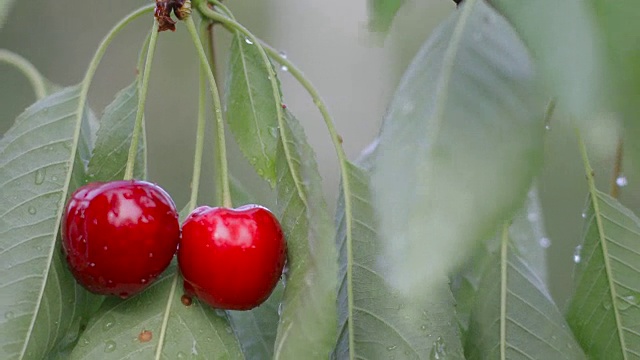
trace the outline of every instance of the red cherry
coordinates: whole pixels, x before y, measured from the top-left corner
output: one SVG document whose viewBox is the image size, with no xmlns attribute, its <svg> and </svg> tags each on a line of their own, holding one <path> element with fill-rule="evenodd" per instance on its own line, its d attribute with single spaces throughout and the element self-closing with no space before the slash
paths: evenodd
<svg viewBox="0 0 640 360">
<path fill-rule="evenodd" d="M 171 197 L 159 186 L 144 181 L 132 180 L 103 183 L 90 183 L 80 188 L 73 193 L 67 205 L 62 224 L 62 245 L 70 270 L 79 283 L 92 292 L 107 295 L 115 295 L 125 298 L 141 291 L 156 279 L 168 266 L 176 251 L 180 238 L 180 231 L 177 211 Z"/>
<path fill-rule="evenodd" d="M 182 238 L 178 252 L 178 263 L 184 279 L 185 292 L 189 295 L 194 295 L 215 308 L 234 310 L 249 310 L 259 305 L 267 299 L 275 287 L 282 273 L 286 258 L 287 247 L 279 222 L 268 209 L 255 205 L 246 205 L 236 209 L 203 207 L 196 208 L 184 222 L 182 229 Z"/>
</svg>

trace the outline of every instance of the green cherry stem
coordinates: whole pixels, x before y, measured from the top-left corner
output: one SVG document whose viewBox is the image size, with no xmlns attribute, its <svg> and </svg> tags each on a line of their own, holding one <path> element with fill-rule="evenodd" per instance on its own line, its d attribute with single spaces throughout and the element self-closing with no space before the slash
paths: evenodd
<svg viewBox="0 0 640 360">
<path fill-rule="evenodd" d="M 149 41 L 142 79 L 139 91 L 137 111 L 131 142 L 129 149 L 126 170 L 125 169 L 124 179 L 128 180 L 133 178 L 134 167 L 138 150 L 139 139 L 143 128 L 143 120 L 151 68 L 157 43 L 158 31 L 158 22 L 154 20 L 151 31 Z"/>
<path fill-rule="evenodd" d="M 34 65 L 23 57 L 11 51 L 4 49 L 0 49 L 0 62 L 4 62 L 15 67 L 17 69 L 28 79 L 32 86 L 38 100 L 43 98 L 47 95 L 46 82 L 44 78 Z"/>
<path fill-rule="evenodd" d="M 217 131 L 217 143 L 220 169 L 219 167 L 220 176 L 222 180 L 222 206 L 227 207 L 232 207 L 232 203 L 230 191 L 228 165 L 226 154 L 226 147 L 224 125 L 221 102 L 216 82 L 199 35 L 192 17 L 190 16 L 184 21 L 190 34 L 193 43 L 196 48 L 201 65 L 201 67 L 205 72 L 208 80 L 213 102 Z"/>
<path fill-rule="evenodd" d="M 206 121 L 206 81 L 204 76 L 206 71 L 201 63 L 200 68 L 201 75 L 199 81 L 198 111 L 197 120 L 196 140 L 191 188 L 190 207 L 190 211 L 193 211 L 197 205 L 197 201 L 200 181 L 203 152 Z"/>
</svg>

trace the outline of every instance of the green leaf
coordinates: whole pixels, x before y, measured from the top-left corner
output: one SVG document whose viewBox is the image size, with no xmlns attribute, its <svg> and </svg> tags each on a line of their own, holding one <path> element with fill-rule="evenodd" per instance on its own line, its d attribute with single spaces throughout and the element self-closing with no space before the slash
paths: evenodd
<svg viewBox="0 0 640 360">
<path fill-rule="evenodd" d="M 70 192 L 85 181 L 84 163 L 88 158 L 92 144 L 91 113 L 78 114 L 79 86 L 63 89 L 37 102 L 18 117 L 14 125 L 0 140 L 0 203 L 4 204 L 0 216 L 0 262 L 5 267 L 0 275 L 0 340 L 0 359 L 41 358 L 57 346 L 72 343 L 76 339 L 83 317 L 87 316 L 101 299 L 88 293 L 77 284 L 67 268 L 59 244 L 59 227 L 65 200 Z"/>
<path fill-rule="evenodd" d="M 554 97 L 574 115 L 579 119 L 591 119 L 595 110 L 602 105 L 603 55 L 604 51 L 599 40 L 599 34 L 593 20 L 593 13 L 587 1 L 575 0 L 556 1 L 552 0 L 520 1 L 516 0 L 490 0 L 491 4 L 508 19 L 531 51 L 543 78 Z"/>
<path fill-rule="evenodd" d="M 380 230 L 387 246 L 383 257 L 389 282 L 404 292 L 420 296 L 430 292 L 431 280 L 447 276 L 464 262 L 477 242 L 492 236 L 501 222 L 511 217 L 522 204 L 533 179 L 541 164 L 544 103 L 535 86 L 532 65 L 526 49 L 506 21 L 484 2 L 479 0 L 467 0 L 434 34 L 421 50 L 407 71 L 394 97 L 382 131 L 372 181 L 375 207 L 381 225 Z"/>
<path fill-rule="evenodd" d="M 339 276 L 341 283 L 338 296 L 339 336 L 338 344 L 334 354 L 336 359 L 384 359 L 395 358 L 412 359 L 425 358 L 431 353 L 441 355 L 445 354 L 451 358 L 462 358 L 462 348 L 457 327 L 451 325 L 455 320 L 454 302 L 446 280 L 441 283 L 438 289 L 430 294 L 428 301 L 420 302 L 399 293 L 388 285 L 378 263 L 378 258 L 383 255 L 383 247 L 377 232 L 369 182 L 369 173 L 349 162 L 345 176 L 351 190 L 347 193 L 341 192 L 336 218 L 338 223 L 337 243 L 340 249 L 339 265 L 340 264 Z M 345 205 L 345 197 L 349 197 L 350 213 Z"/>
<path fill-rule="evenodd" d="M 242 353 L 227 319 L 226 313 L 221 310 L 215 310 L 194 298 L 190 306 L 183 305 L 181 301 L 182 291 L 182 278 L 176 274 L 176 266 L 174 262 L 162 275 L 141 294 L 125 300 L 111 297 L 106 300 L 98 313 L 92 318 L 69 359 L 121 359 L 125 358 L 148 359 L 202 358 L 211 359 L 243 359 Z M 140 336 L 144 332 L 151 337 L 147 340 Z"/>
<path fill-rule="evenodd" d="M 543 217 L 537 186 L 533 186 L 529 192 L 525 205 L 514 217 L 509 228 L 509 234 L 512 246 L 516 249 L 519 256 L 527 265 L 529 269 L 543 285 L 547 290 L 547 271 L 546 248 L 545 242 L 549 241 L 544 230 Z M 471 312 L 475 304 L 477 292 L 481 278 L 486 268 L 495 262 L 495 256 L 483 246 L 481 246 L 466 267 L 459 273 L 454 276 L 451 285 L 456 301 L 456 311 L 459 324 L 466 338 L 468 325 Z M 494 244 L 496 240 L 492 239 L 490 244 Z"/>
<path fill-rule="evenodd" d="M 254 360 L 269 359 L 273 358 L 273 354 L 276 337 L 279 318 L 278 310 L 284 291 L 284 286 L 280 282 L 269 298 L 260 306 L 249 311 L 227 311 L 229 317 L 233 328 L 238 339 L 242 347 L 244 355 L 247 360 Z"/>
<path fill-rule="evenodd" d="M 640 219 L 616 200 L 600 191 L 594 190 L 588 212 L 588 219 L 581 252 L 577 254 L 574 260 L 578 260 L 576 271 L 576 288 L 568 308 L 567 319 L 576 336 L 590 358 L 599 359 L 626 359 L 637 358 L 640 353 Z"/>
<path fill-rule="evenodd" d="M 573 336 L 562 315 L 554 303 L 543 282 L 519 254 L 512 238 L 513 228 L 509 229 L 505 226 L 499 236 L 498 249 L 492 253 L 478 284 L 475 302 L 471 315 L 465 350 L 467 359 L 587 359 Z M 538 239 L 529 237 L 529 242 L 537 243 Z"/>
<path fill-rule="evenodd" d="M 10 11 L 15 1 L 16 0 L 0 0 L 0 29 L 2 29 L 8 17 Z"/>
<path fill-rule="evenodd" d="M 405 0 L 368 0 L 369 22 L 369 31 L 387 33 L 390 28 L 397 12 L 405 2 Z"/>
<path fill-rule="evenodd" d="M 119 92 L 113 102 L 108 105 L 101 120 L 93 153 L 88 165 L 88 176 L 91 181 L 110 181 L 123 179 L 133 132 L 138 104 L 138 81 L 134 81 L 131 85 Z M 146 148 L 143 134 L 140 138 L 134 171 L 134 179 L 146 179 Z"/>
<path fill-rule="evenodd" d="M 640 7 L 636 1 L 627 0 L 612 1 L 593 0 L 589 2 L 593 7 L 596 21 L 603 34 L 606 44 L 606 70 L 608 84 L 606 90 L 607 99 L 611 102 L 612 110 L 623 119 L 625 128 L 624 135 L 626 139 L 625 143 L 632 151 L 627 151 L 636 169 L 640 163 L 640 144 L 637 140 L 640 136 L 640 122 L 638 118 L 640 107 L 637 100 L 640 96 L 640 24 L 637 20 L 640 16 Z"/>
<path fill-rule="evenodd" d="M 269 73 L 257 47 L 237 31 L 233 36 L 229 62 L 228 77 L 226 83 L 225 112 L 230 128 L 240 148 L 260 176 L 275 186 L 276 170 L 275 166 L 278 138 L 278 107 L 282 106 L 280 101 L 275 100 Z"/>
<path fill-rule="evenodd" d="M 315 154 L 307 142 L 303 130 L 298 122 L 289 112 L 285 111 L 285 123 L 281 131 L 281 140 L 278 147 L 277 165 L 277 216 L 283 228 L 288 246 L 288 270 L 283 300 L 283 305 L 274 352 L 274 359 L 304 359 L 327 358 L 335 346 L 337 322 L 336 315 L 337 262 L 333 240 L 335 232 L 322 192 L 322 183 L 315 160 Z"/>
</svg>

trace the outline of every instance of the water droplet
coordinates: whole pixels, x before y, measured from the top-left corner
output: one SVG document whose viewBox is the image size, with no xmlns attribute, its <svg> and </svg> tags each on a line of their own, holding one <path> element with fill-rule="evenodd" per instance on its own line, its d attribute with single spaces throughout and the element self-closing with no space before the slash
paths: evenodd
<svg viewBox="0 0 640 360">
<path fill-rule="evenodd" d="M 9 320 L 14 318 L 15 316 L 15 314 L 11 311 L 6 311 L 4 315 L 5 319 Z"/>
<path fill-rule="evenodd" d="M 626 186 L 628 184 L 628 180 L 627 180 L 626 176 L 625 176 L 621 174 L 621 175 L 616 178 L 616 182 L 617 186 L 622 187 Z"/>
<path fill-rule="evenodd" d="M 586 212 L 582 212 L 584 213 L 581 213 L 581 217 L 584 219 L 588 218 L 587 217 L 587 213 Z"/>
<path fill-rule="evenodd" d="M 581 255 L 582 245 L 578 245 L 574 250 L 573 256 L 573 260 L 576 264 L 580 263 L 581 259 Z"/>
<path fill-rule="evenodd" d="M 84 338 L 79 342 L 80 344 L 80 346 L 85 346 L 89 345 L 90 341 L 88 338 Z"/>
<path fill-rule="evenodd" d="M 286 65 L 282 65 L 280 68 L 280 70 L 281 70 L 285 72 L 289 71 L 288 70 L 288 67 Z"/>
<path fill-rule="evenodd" d="M 387 350 L 392 351 L 396 349 L 397 347 L 397 345 L 393 345 L 388 347 L 387 346 Z"/>
<path fill-rule="evenodd" d="M 279 303 L 277 311 L 278 315 L 278 316 L 282 316 L 283 307 L 283 303 Z"/>
<path fill-rule="evenodd" d="M 149 258 L 152 258 L 153 257 L 153 253 L 151 252 L 148 254 Z"/>
<path fill-rule="evenodd" d="M 53 182 L 54 180 L 54 182 L 58 180 L 57 176 L 52 176 L 51 178 Z"/>
<path fill-rule="evenodd" d="M 443 359 L 447 356 L 446 350 L 446 346 L 443 338 L 439 336 L 433 344 L 430 354 L 430 359 L 434 360 Z"/>
<path fill-rule="evenodd" d="M 89 264 L 90 267 L 95 267 L 96 265 L 96 264 L 92 262 L 92 263 Z"/>
<path fill-rule="evenodd" d="M 541 239 L 540 237 L 539 243 L 542 248 L 549 248 L 551 244 L 551 240 L 550 239 L 546 237 L 542 237 Z"/>
<path fill-rule="evenodd" d="M 32 215 L 35 215 L 37 213 L 37 209 L 35 207 L 31 206 L 29 206 L 28 209 L 28 213 Z"/>
<path fill-rule="evenodd" d="M 105 322 L 103 326 L 103 331 L 107 331 L 114 327 L 115 323 L 115 317 L 111 315 L 107 315 L 109 316 L 105 317 Z"/>
<path fill-rule="evenodd" d="M 141 283 L 144 284 L 148 283 L 147 282 L 147 279 L 143 279 L 145 278 L 141 279 Z"/>
<path fill-rule="evenodd" d="M 216 309 L 215 312 L 217 316 L 222 317 L 226 317 L 226 315 L 225 311 L 220 309 Z"/>
<path fill-rule="evenodd" d="M 108 340 L 106 341 L 105 342 L 105 346 L 104 351 L 105 353 L 109 353 L 114 352 L 117 346 L 116 343 L 112 340 Z"/>
<path fill-rule="evenodd" d="M 551 125 L 547 123 L 544 127 L 546 128 L 544 129 L 548 131 L 551 130 Z"/>
<path fill-rule="evenodd" d="M 46 175 L 46 169 L 37 169 L 35 173 L 35 183 L 36 185 L 40 185 L 44 182 Z"/>
<path fill-rule="evenodd" d="M 253 45 L 254 44 L 252 40 L 247 37 L 246 36 L 245 41 L 246 43 L 250 45 Z"/>
<path fill-rule="evenodd" d="M 422 329 L 420 330 L 426 331 L 427 330 L 427 326 L 426 325 L 422 325 L 420 328 Z"/>
<path fill-rule="evenodd" d="M 621 310 L 626 310 L 632 306 L 636 306 L 637 307 L 639 302 L 635 295 L 628 295 L 619 300 L 619 304 L 618 308 Z"/>
<path fill-rule="evenodd" d="M 279 54 L 282 58 L 287 59 L 287 55 L 284 51 L 280 51 Z"/>
<path fill-rule="evenodd" d="M 107 251 L 108 250 L 108 246 L 105 245 L 103 248 L 104 251 Z"/>
</svg>

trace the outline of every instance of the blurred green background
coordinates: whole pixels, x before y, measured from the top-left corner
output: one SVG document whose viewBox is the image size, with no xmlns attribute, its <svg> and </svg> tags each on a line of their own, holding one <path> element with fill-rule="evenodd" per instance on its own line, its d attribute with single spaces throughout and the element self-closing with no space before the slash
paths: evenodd
<svg viewBox="0 0 640 360">
<path fill-rule="evenodd" d="M 228 2 L 236 17 L 258 36 L 282 51 L 301 68 L 322 94 L 344 139 L 344 147 L 350 158 L 355 159 L 363 148 L 375 138 L 391 96 L 402 73 L 432 29 L 455 8 L 451 0 L 411 0 L 400 11 L 387 39 L 367 31 L 367 0 L 349 1 L 332 0 L 324 1 L 274 0 L 254 1 L 233 0 Z M 99 42 L 109 29 L 128 12 L 150 2 L 138 0 L 82 1 L 59 0 L 55 1 L 17 1 L 5 26 L 0 32 L 0 47 L 12 50 L 32 61 L 49 80 L 62 85 L 72 85 L 80 81 Z M 178 26 L 178 31 L 161 33 L 153 67 L 146 113 L 149 156 L 149 180 L 159 183 L 172 194 L 179 207 L 188 199 L 194 145 L 198 66 L 193 47 L 183 26 Z M 552 121 L 546 145 L 545 168 L 538 181 L 540 188 L 549 240 L 548 259 L 552 293 L 561 308 L 571 291 L 574 250 L 580 239 L 583 222 L 581 215 L 586 199 L 586 183 L 572 130 L 559 114 Z M 151 25 L 151 17 L 135 22 L 120 35 L 109 49 L 98 71 L 90 92 L 90 104 L 98 115 L 113 98 L 115 93 L 129 84 L 135 76 L 135 64 L 141 44 Z M 305 126 L 311 144 L 316 151 L 329 205 L 335 207 L 339 177 L 334 151 L 321 118 L 306 94 L 286 72 L 280 72 L 285 101 Z M 0 133 L 4 133 L 19 113 L 34 100 L 30 85 L 18 72 L 0 63 Z M 586 134 L 601 190 L 608 190 L 616 136 L 615 127 L 598 121 L 599 127 Z M 251 171 L 247 163 L 231 142 L 231 168 L 261 201 L 268 204 L 271 200 L 268 189 Z M 635 210 L 640 203 L 640 193 L 634 191 L 637 175 L 626 171 L 629 185 L 622 190 L 622 201 Z M 210 201 L 213 191 L 213 177 L 210 159 L 203 173 L 201 202 Z M 219 64 L 224 69 L 229 39 L 219 30 L 216 37 Z"/>
</svg>

